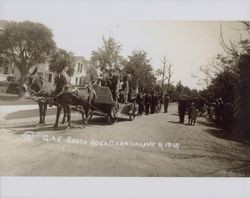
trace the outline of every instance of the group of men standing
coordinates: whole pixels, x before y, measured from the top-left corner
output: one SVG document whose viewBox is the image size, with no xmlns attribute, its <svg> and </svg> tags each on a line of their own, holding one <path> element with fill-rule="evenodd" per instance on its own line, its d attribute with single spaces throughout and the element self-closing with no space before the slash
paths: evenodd
<svg viewBox="0 0 250 198">
<path fill-rule="evenodd" d="M 138 105 L 138 113 L 140 117 L 144 112 L 147 115 L 155 113 L 160 111 L 161 109 L 162 103 L 164 106 L 164 112 L 166 113 L 168 110 L 168 106 L 170 101 L 170 97 L 166 94 L 164 95 L 153 92 L 150 93 L 149 91 L 136 93 L 136 90 L 133 89 L 131 85 L 131 75 L 128 74 L 122 77 L 117 75 L 114 75 L 111 71 L 107 77 L 102 79 L 101 85 L 104 86 L 108 86 L 110 89 L 114 100 L 116 100 L 122 103 L 132 102 L 136 102 Z"/>
<path fill-rule="evenodd" d="M 187 112 L 190 119 L 190 115 L 192 113 L 191 110 L 193 107 L 195 111 L 196 110 L 202 113 L 204 111 L 205 107 L 205 103 L 202 98 L 198 97 L 199 98 L 191 98 L 186 95 L 182 93 L 179 98 L 178 102 L 178 106 L 179 122 L 184 125 L 185 117 L 186 114 Z"/>
<path fill-rule="evenodd" d="M 170 101 L 170 97 L 166 94 L 164 96 L 156 94 L 153 92 L 151 93 L 147 92 L 145 93 L 141 92 L 139 93 L 138 93 L 135 100 L 139 107 L 138 112 L 139 116 L 141 116 L 145 111 L 145 115 L 154 114 L 152 113 L 160 112 L 162 104 L 164 104 L 164 112 L 166 113 L 168 109 L 168 106 Z"/>
<path fill-rule="evenodd" d="M 152 114 L 160 111 L 162 104 L 164 104 L 164 112 L 167 112 L 169 103 L 170 102 L 170 98 L 167 93 L 164 95 L 153 92 L 150 93 L 149 91 L 136 93 L 136 90 L 133 89 L 131 85 L 131 75 L 129 74 L 123 76 L 119 75 L 115 75 L 113 71 L 110 70 L 107 76 L 100 78 L 100 85 L 104 86 L 108 86 L 110 89 L 112 94 L 113 100 L 117 100 L 119 102 L 123 103 L 132 102 L 136 102 L 138 105 L 138 114 L 141 115 L 145 112 L 146 115 Z"/>
</svg>

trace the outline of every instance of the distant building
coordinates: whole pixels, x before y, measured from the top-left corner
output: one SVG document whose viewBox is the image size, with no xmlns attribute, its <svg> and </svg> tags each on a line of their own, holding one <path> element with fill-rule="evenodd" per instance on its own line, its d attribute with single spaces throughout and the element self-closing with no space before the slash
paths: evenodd
<svg viewBox="0 0 250 198">
<path fill-rule="evenodd" d="M 74 72 L 73 76 L 70 77 L 70 83 L 74 85 L 82 85 L 83 81 L 82 82 L 83 77 L 85 77 L 87 73 L 87 63 L 86 59 L 82 56 L 74 56 L 75 62 L 74 68 Z M 49 62 L 47 62 L 45 63 L 37 64 L 30 69 L 31 73 L 33 71 L 35 67 L 38 67 L 38 71 L 37 71 L 43 79 L 47 80 L 49 82 L 54 83 L 55 81 L 56 73 L 49 70 Z"/>
<path fill-rule="evenodd" d="M 70 80 L 71 82 L 71 84 L 78 85 L 82 85 L 83 83 L 83 77 L 86 77 L 87 73 L 88 63 L 86 59 L 82 56 L 74 56 L 75 61 L 75 65 L 74 69 L 75 71 L 73 75 Z"/>
<path fill-rule="evenodd" d="M 54 83 L 55 82 L 55 78 L 56 74 L 55 73 L 50 71 L 49 68 L 49 62 L 45 62 L 45 63 L 38 64 L 33 67 L 37 67 L 38 69 L 38 71 L 37 71 L 43 79 L 51 83 Z M 32 69 L 31 71 L 33 71 Z"/>
</svg>

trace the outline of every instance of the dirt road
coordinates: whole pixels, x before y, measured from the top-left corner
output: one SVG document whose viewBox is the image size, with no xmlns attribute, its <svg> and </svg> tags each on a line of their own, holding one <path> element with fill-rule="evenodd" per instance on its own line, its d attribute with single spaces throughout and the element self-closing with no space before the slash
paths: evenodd
<svg viewBox="0 0 250 198">
<path fill-rule="evenodd" d="M 204 117 L 199 117 L 195 126 L 184 125 L 178 123 L 177 104 L 171 104 L 168 113 L 159 113 L 147 116 L 137 117 L 132 121 L 123 118 L 113 125 L 107 125 L 105 119 L 100 117 L 94 117 L 86 128 L 80 128 L 80 114 L 73 114 L 73 127 L 67 130 L 65 126 L 60 126 L 56 131 L 52 128 L 55 117 L 52 109 L 46 119 L 47 123 L 45 127 L 37 129 L 36 124 L 38 120 L 37 114 L 37 110 L 30 110 L 7 114 L 1 121 L 0 138 L 1 138 L 0 151 L 0 175 L 5 176 L 124 176 L 250 176 L 249 160 L 250 147 L 231 140 Z"/>
</svg>

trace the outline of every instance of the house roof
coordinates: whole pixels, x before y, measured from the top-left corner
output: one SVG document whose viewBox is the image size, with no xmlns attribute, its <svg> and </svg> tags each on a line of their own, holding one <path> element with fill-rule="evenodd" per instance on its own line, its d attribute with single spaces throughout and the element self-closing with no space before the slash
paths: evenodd
<svg viewBox="0 0 250 198">
<path fill-rule="evenodd" d="M 74 56 L 75 61 L 81 61 L 85 64 L 89 63 L 88 62 L 84 57 L 85 56 Z"/>
</svg>

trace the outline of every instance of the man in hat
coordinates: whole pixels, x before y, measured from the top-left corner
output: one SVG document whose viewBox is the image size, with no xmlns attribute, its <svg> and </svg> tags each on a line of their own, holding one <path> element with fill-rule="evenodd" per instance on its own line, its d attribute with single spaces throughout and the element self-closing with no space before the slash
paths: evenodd
<svg viewBox="0 0 250 198">
<path fill-rule="evenodd" d="M 68 74 L 67 73 L 68 67 L 64 67 L 58 74 L 55 79 L 55 85 L 56 87 L 54 93 L 53 93 L 51 98 L 50 96 L 49 104 L 50 108 L 52 106 L 52 102 L 53 98 L 62 92 L 67 90 L 69 88 L 70 84 L 70 78 Z"/>
<path fill-rule="evenodd" d="M 108 87 L 109 87 L 112 94 L 113 100 L 116 100 L 117 98 L 116 91 L 116 87 L 118 79 L 117 76 L 114 75 L 114 70 L 110 69 L 109 73 L 108 74 L 107 79 L 106 79 Z"/>
<path fill-rule="evenodd" d="M 148 91 L 147 90 L 144 101 L 145 107 L 145 114 L 148 115 L 149 113 L 150 108 L 152 100 L 152 98 Z"/>
<path fill-rule="evenodd" d="M 185 116 L 185 114 L 187 107 L 188 102 L 186 96 L 183 94 L 182 93 L 179 99 L 178 106 L 179 120 L 181 124 L 184 124 Z"/>
<path fill-rule="evenodd" d="M 170 98 L 167 93 L 166 95 L 165 93 L 163 101 L 164 103 L 164 113 L 167 113 L 168 111 L 168 107 L 170 99 Z"/>
<path fill-rule="evenodd" d="M 136 97 L 136 103 L 137 103 L 139 107 L 138 108 L 138 115 L 141 116 L 144 110 L 144 97 L 142 92 L 139 92 Z"/>
</svg>

